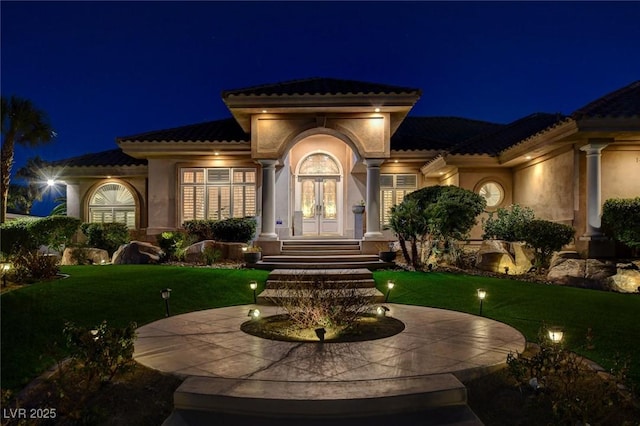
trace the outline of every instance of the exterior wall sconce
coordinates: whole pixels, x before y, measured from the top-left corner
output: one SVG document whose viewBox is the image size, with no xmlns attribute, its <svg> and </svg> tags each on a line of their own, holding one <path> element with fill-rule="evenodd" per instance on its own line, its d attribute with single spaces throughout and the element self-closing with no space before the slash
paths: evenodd
<svg viewBox="0 0 640 426">
<path fill-rule="evenodd" d="M 317 328 L 314 330 L 316 335 L 320 341 L 320 342 L 324 342 L 324 340 L 326 332 L 325 328 Z"/>
<path fill-rule="evenodd" d="M 255 320 L 259 319 L 261 313 L 259 309 L 250 309 L 248 313 L 248 316 Z"/>
<path fill-rule="evenodd" d="M 250 288 L 253 292 L 253 300 L 254 304 L 257 304 L 256 292 L 258 285 L 257 281 L 251 281 L 249 284 Z"/>
<path fill-rule="evenodd" d="M 549 327 L 547 331 L 548 333 L 549 338 L 553 344 L 557 344 L 561 342 L 563 338 L 564 334 L 564 332 L 562 328 L 558 327 Z"/>
<path fill-rule="evenodd" d="M 480 301 L 480 306 L 479 315 L 482 316 L 483 302 L 483 301 L 486 297 L 487 293 L 485 289 L 483 289 L 479 288 L 478 290 L 477 288 L 477 295 Z"/>
<path fill-rule="evenodd" d="M 395 287 L 395 282 L 391 280 L 390 279 L 387 283 L 388 289 L 385 298 L 385 303 L 388 302 L 391 290 Z"/>
<path fill-rule="evenodd" d="M 5 287 L 7 286 L 7 276 L 12 266 L 12 264 L 8 262 L 2 262 L 4 263 L 0 263 L 0 270 L 2 274 L 2 286 Z"/>
<path fill-rule="evenodd" d="M 170 317 L 169 305 L 169 301 L 170 295 L 172 290 L 170 288 L 166 288 L 162 290 L 161 291 L 161 296 L 162 298 L 165 302 L 166 313 L 166 317 Z"/>
</svg>

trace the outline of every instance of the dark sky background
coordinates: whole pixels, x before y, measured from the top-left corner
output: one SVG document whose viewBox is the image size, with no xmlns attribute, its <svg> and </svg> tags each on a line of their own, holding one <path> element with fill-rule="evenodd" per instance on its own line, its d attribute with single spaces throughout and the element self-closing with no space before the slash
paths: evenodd
<svg viewBox="0 0 640 426">
<path fill-rule="evenodd" d="M 410 115 L 419 116 L 455 116 L 505 123 L 535 112 L 569 113 L 591 101 L 640 78 L 640 2 L 165 2 L 1 2 L 1 95 L 27 98 L 47 112 L 58 135 L 52 144 L 32 149 L 17 148 L 14 172 L 25 164 L 26 159 L 37 155 L 50 161 L 115 148 L 115 137 L 230 117 L 221 99 L 221 91 L 308 77 L 334 77 L 421 88 L 424 94 Z M 33 213 L 48 214 L 51 203 L 38 203 Z"/>
</svg>

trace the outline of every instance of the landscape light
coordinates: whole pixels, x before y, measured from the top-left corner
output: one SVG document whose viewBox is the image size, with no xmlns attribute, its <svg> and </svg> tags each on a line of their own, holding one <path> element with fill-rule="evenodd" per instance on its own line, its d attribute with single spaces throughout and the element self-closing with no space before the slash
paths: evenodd
<svg viewBox="0 0 640 426">
<path fill-rule="evenodd" d="M 253 299 L 255 305 L 257 302 L 256 296 L 256 292 L 258 285 L 257 281 L 251 281 L 249 285 L 251 290 L 253 291 Z"/>
<path fill-rule="evenodd" d="M 261 314 L 259 309 L 250 309 L 247 315 L 253 319 L 257 319 L 260 317 L 260 313 Z"/>
<path fill-rule="evenodd" d="M 562 328 L 558 327 L 551 327 L 549 328 L 548 329 L 548 335 L 553 344 L 557 344 L 561 342 L 563 338 L 564 334 L 564 332 Z"/>
<path fill-rule="evenodd" d="M 480 310 L 479 314 L 480 316 L 482 315 L 483 301 L 485 298 L 487 294 L 486 290 L 481 288 L 480 288 L 478 289 L 477 290 L 477 295 L 480 301 Z"/>
<path fill-rule="evenodd" d="M 4 263 L 0 263 L 0 269 L 2 273 L 2 286 L 5 287 L 7 286 L 7 276 L 12 265 L 8 262 L 2 262 Z"/>
<path fill-rule="evenodd" d="M 314 330 L 317 337 L 319 338 L 320 342 L 324 342 L 324 339 L 326 332 L 325 328 L 318 328 Z"/>
<path fill-rule="evenodd" d="M 384 306 L 378 306 L 376 310 L 376 312 L 378 316 L 382 317 L 386 316 L 386 311 L 387 313 L 390 309 L 388 307 Z"/>
<path fill-rule="evenodd" d="M 166 288 L 162 290 L 161 291 L 161 296 L 163 300 L 164 298 L 166 310 L 166 317 L 170 316 L 169 306 L 169 302 L 170 294 L 172 290 L 170 288 Z"/>
<path fill-rule="evenodd" d="M 391 291 L 394 287 L 395 286 L 395 282 L 391 280 L 390 279 L 387 283 L 387 285 L 388 289 L 385 298 L 385 303 L 388 302 L 389 296 Z"/>
</svg>

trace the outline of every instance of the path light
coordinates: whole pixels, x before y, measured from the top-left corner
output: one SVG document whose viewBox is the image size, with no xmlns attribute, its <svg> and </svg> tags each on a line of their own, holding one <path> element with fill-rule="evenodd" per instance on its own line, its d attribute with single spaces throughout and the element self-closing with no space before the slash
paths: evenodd
<svg viewBox="0 0 640 426">
<path fill-rule="evenodd" d="M 388 289 L 385 298 L 385 303 L 388 302 L 389 296 L 391 291 L 394 287 L 395 286 L 395 282 L 391 280 L 390 279 L 387 283 Z"/>
<path fill-rule="evenodd" d="M 486 290 L 484 289 L 479 288 L 478 290 L 477 288 L 477 295 L 480 301 L 480 310 L 479 315 L 482 316 L 483 301 L 485 298 L 487 294 Z"/>
<path fill-rule="evenodd" d="M 259 309 L 250 309 L 247 315 L 253 319 L 259 319 L 261 313 Z"/>
<path fill-rule="evenodd" d="M 376 310 L 377 315 L 380 317 L 385 317 L 387 312 L 390 310 L 388 307 L 384 306 L 378 306 Z"/>
<path fill-rule="evenodd" d="M 326 332 L 325 328 L 317 328 L 314 330 L 317 337 L 319 338 L 320 342 L 324 342 L 324 340 Z"/>
<path fill-rule="evenodd" d="M 165 302 L 166 312 L 166 317 L 169 317 L 170 315 L 169 306 L 169 302 L 170 294 L 172 290 L 170 288 L 166 288 L 162 290 L 161 291 L 161 295 Z"/>
<path fill-rule="evenodd" d="M 12 265 L 8 262 L 2 262 L 4 263 L 0 263 L 0 270 L 2 274 L 2 286 L 5 287 L 7 286 L 7 276 Z"/>
<path fill-rule="evenodd" d="M 508 275 L 509 273 L 509 267 L 507 266 L 504 267 L 505 273 L 506 274 Z"/>
<path fill-rule="evenodd" d="M 564 332 L 562 328 L 558 327 L 549 327 L 548 330 L 548 336 L 552 343 L 557 344 L 561 342 L 563 338 L 564 334 Z"/>
<path fill-rule="evenodd" d="M 256 296 L 256 292 L 258 285 L 257 281 L 251 281 L 249 285 L 251 290 L 253 291 L 253 299 L 255 305 L 257 302 Z"/>
</svg>

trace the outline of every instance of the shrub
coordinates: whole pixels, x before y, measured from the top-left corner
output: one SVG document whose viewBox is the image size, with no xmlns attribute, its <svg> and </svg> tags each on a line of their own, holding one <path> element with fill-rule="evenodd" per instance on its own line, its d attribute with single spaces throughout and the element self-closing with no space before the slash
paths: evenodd
<svg viewBox="0 0 640 426">
<path fill-rule="evenodd" d="M 59 251 L 64 247 L 70 244 L 74 235 L 80 227 L 81 223 L 80 219 L 72 217 L 62 216 L 51 216 L 32 221 L 29 227 L 30 232 L 38 242 L 38 245 L 45 245 Z"/>
<path fill-rule="evenodd" d="M 603 205 L 602 226 L 604 232 L 616 240 L 635 250 L 640 249 L 640 197 L 629 199 L 607 199 Z"/>
<path fill-rule="evenodd" d="M 33 249 L 29 250 L 22 250 L 12 257 L 15 281 L 20 283 L 29 282 L 35 282 L 40 280 L 49 279 L 55 276 L 59 273 L 59 269 L 58 258 L 55 256 L 42 254 L 36 250 Z"/>
<path fill-rule="evenodd" d="M 516 203 L 508 208 L 500 208 L 489 214 L 489 218 L 483 222 L 484 235 L 481 237 L 484 239 L 497 239 L 512 242 L 523 241 L 522 228 L 525 224 L 535 219 L 533 210 L 528 207 L 522 207 Z"/>
<path fill-rule="evenodd" d="M 21 250 L 28 250 L 37 249 L 38 246 L 36 240 L 32 238 L 29 228 L 31 220 L 25 219 L 20 219 L 3 223 L 0 227 L 1 238 L 0 239 L 0 249 L 5 256 L 9 256 L 15 254 Z"/>
<path fill-rule="evenodd" d="M 195 237 L 197 241 L 210 240 L 214 240 L 224 242 L 239 242 L 246 243 L 252 240 L 255 234 L 256 228 L 256 223 L 255 218 L 249 217 L 244 218 L 231 218 L 219 221 L 203 220 L 186 221 L 183 225 L 188 234 Z"/>
<path fill-rule="evenodd" d="M 196 242 L 196 238 L 184 232 L 164 232 L 157 237 L 158 244 L 165 254 L 165 258 L 162 260 L 183 260 L 185 256 L 185 251 L 188 246 Z"/>
<path fill-rule="evenodd" d="M 561 250 L 563 246 L 571 242 L 576 231 L 570 226 L 540 219 L 535 219 L 525 223 L 521 226 L 522 238 L 528 245 L 534 249 L 534 254 L 535 258 L 534 263 L 537 268 L 547 267 L 553 252 Z"/>
<path fill-rule="evenodd" d="M 106 250 L 111 255 L 123 244 L 129 243 L 129 231 L 127 225 L 122 223 L 83 223 L 81 226 L 82 232 L 87 236 L 87 246 Z"/>
<path fill-rule="evenodd" d="M 203 252 L 202 254 L 204 261 L 205 264 L 209 266 L 213 264 L 219 260 L 222 256 L 222 251 L 219 250 L 212 247 L 206 247 Z"/>
</svg>

